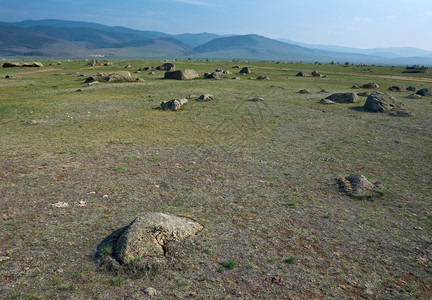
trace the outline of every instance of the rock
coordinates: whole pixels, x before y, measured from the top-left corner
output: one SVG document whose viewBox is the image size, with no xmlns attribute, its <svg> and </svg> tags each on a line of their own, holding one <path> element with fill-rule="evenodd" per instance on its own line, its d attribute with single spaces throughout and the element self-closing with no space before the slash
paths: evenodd
<svg viewBox="0 0 432 300">
<path fill-rule="evenodd" d="M 324 89 L 321 90 L 317 93 L 323 94 L 324 93 L 328 93 L 330 92 Z"/>
<path fill-rule="evenodd" d="M 253 97 L 255 98 L 248 99 L 245 101 L 256 102 L 264 101 L 264 99 L 260 97 Z"/>
<path fill-rule="evenodd" d="M 337 103 L 352 103 L 357 102 L 357 100 L 358 98 L 356 93 L 355 93 L 349 92 L 351 93 L 335 93 L 325 98 L 327 99 Z"/>
<path fill-rule="evenodd" d="M 310 73 L 306 72 L 300 72 L 296 74 L 296 76 L 305 77 L 312 76 Z"/>
<path fill-rule="evenodd" d="M 408 96 L 405 98 L 412 99 L 418 99 L 422 98 L 422 96 L 417 94 L 412 94 Z"/>
<path fill-rule="evenodd" d="M 371 89 L 375 89 L 379 88 L 379 84 L 377 83 L 368 83 L 361 86 L 364 88 Z"/>
<path fill-rule="evenodd" d="M 147 74 L 149 75 L 155 75 L 155 72 L 152 71 Z"/>
<path fill-rule="evenodd" d="M 323 75 L 322 75 L 315 70 L 311 73 L 312 76 L 317 77 L 323 77 Z"/>
<path fill-rule="evenodd" d="M 114 249 L 114 255 L 117 260 L 122 263 L 127 264 L 133 261 L 147 256 L 156 257 L 164 255 L 164 248 L 167 243 L 171 241 L 181 241 L 188 237 L 196 234 L 203 229 L 202 225 L 187 218 L 159 213 L 146 213 L 136 218 L 123 232 L 116 243 Z"/>
<path fill-rule="evenodd" d="M 404 92 L 407 90 L 404 87 L 400 86 L 392 86 L 388 88 L 389 91 L 398 92 Z"/>
<path fill-rule="evenodd" d="M 231 71 L 227 70 L 223 70 L 222 73 L 226 75 L 232 75 L 233 73 Z"/>
<path fill-rule="evenodd" d="M 85 85 L 89 87 L 92 86 L 100 84 L 100 82 L 98 81 L 91 81 L 93 82 L 89 82 L 85 84 Z"/>
<path fill-rule="evenodd" d="M 395 98 L 386 93 L 380 92 L 375 91 L 370 95 L 368 97 L 365 104 L 364 103 L 364 108 L 366 111 L 375 112 L 386 112 L 402 110 L 404 109 L 404 105 Z"/>
<path fill-rule="evenodd" d="M 219 68 L 218 68 L 214 71 L 217 72 L 223 72 L 223 70 Z"/>
<path fill-rule="evenodd" d="M 97 75 L 89 77 L 85 80 L 85 83 L 89 83 L 95 81 L 103 81 L 112 83 L 113 82 L 139 82 L 144 81 L 144 80 L 138 77 L 134 77 L 127 71 L 117 71 L 119 72 L 105 73 L 98 73 Z"/>
<path fill-rule="evenodd" d="M 127 64 L 124 68 L 131 68 L 133 66 L 131 64 Z"/>
<path fill-rule="evenodd" d="M 354 197 L 371 197 L 375 195 L 379 195 L 378 190 L 379 192 L 379 187 L 375 184 L 368 180 L 364 175 L 360 174 L 352 174 L 345 177 L 340 177 L 336 179 L 340 190 L 344 192 L 348 195 Z"/>
<path fill-rule="evenodd" d="M 356 95 L 363 97 L 368 97 L 369 95 L 369 93 L 367 92 L 361 92 L 363 93 L 359 93 Z"/>
<path fill-rule="evenodd" d="M 251 73 L 251 69 L 249 67 L 246 67 L 242 68 L 239 72 L 239 74 L 249 74 Z"/>
<path fill-rule="evenodd" d="M 432 88 L 424 88 L 420 90 L 415 93 L 422 96 L 432 96 Z"/>
<path fill-rule="evenodd" d="M 256 78 L 258 80 L 270 80 L 270 77 L 266 75 L 261 75 Z"/>
<path fill-rule="evenodd" d="M 189 101 L 185 98 L 180 98 L 182 99 L 172 99 L 168 101 L 164 102 L 161 103 L 160 108 L 164 110 L 170 110 L 175 111 L 180 110 L 181 106 L 188 102 Z"/>
<path fill-rule="evenodd" d="M 111 62 L 106 62 L 102 65 L 105 66 L 111 66 L 114 64 Z"/>
<path fill-rule="evenodd" d="M 90 66 L 100 66 L 102 65 L 100 61 L 96 60 L 93 59 L 93 60 L 88 63 L 87 65 Z"/>
<path fill-rule="evenodd" d="M 409 86 L 405 89 L 408 91 L 416 92 L 414 91 L 416 91 L 416 87 L 412 86 Z"/>
<path fill-rule="evenodd" d="M 303 94 L 307 94 L 310 92 L 306 89 L 302 89 L 298 91 L 300 92 L 298 93 Z"/>
<path fill-rule="evenodd" d="M 172 63 L 165 63 L 161 65 L 157 67 L 156 66 L 156 70 L 170 71 L 174 71 L 175 69 L 175 65 Z"/>
<path fill-rule="evenodd" d="M 320 103 L 323 104 L 335 104 L 335 102 L 331 100 L 324 98 L 320 100 Z"/>
<path fill-rule="evenodd" d="M 11 75 L 7 75 L 6 74 L 5 79 L 22 79 L 22 77 L 21 76 Z"/>
<path fill-rule="evenodd" d="M 241 68 L 237 65 L 236 65 L 231 68 L 233 69 L 239 69 Z"/>
<path fill-rule="evenodd" d="M 204 79 L 212 79 L 219 80 L 223 78 L 224 76 L 225 75 L 221 72 L 213 72 L 211 73 L 204 73 Z"/>
<path fill-rule="evenodd" d="M 210 94 L 204 94 L 202 95 L 196 99 L 194 100 L 201 101 L 209 101 L 213 100 L 213 98 L 214 96 Z"/>
<path fill-rule="evenodd" d="M 144 288 L 143 292 L 150 297 L 153 297 L 157 295 L 157 290 L 155 288 L 149 287 L 145 289 Z"/>
<path fill-rule="evenodd" d="M 3 64 L 3 68 L 14 67 L 43 67 L 43 64 L 39 62 L 16 62 L 8 63 L 10 62 L 6 62 Z"/>
<path fill-rule="evenodd" d="M 357 85 L 354 85 L 353 84 L 352 89 L 358 89 L 361 88 Z"/>
<path fill-rule="evenodd" d="M 195 70 L 191 69 L 184 69 L 186 70 L 169 71 L 165 72 L 164 80 L 165 79 L 184 80 L 189 80 L 200 77 L 199 76 L 198 74 Z"/>
</svg>

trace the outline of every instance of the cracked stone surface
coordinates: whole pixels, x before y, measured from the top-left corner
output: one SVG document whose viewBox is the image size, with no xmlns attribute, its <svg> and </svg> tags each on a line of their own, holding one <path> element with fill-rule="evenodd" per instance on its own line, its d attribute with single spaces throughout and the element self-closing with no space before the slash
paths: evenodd
<svg viewBox="0 0 432 300">
<path fill-rule="evenodd" d="M 132 261 L 148 256 L 152 257 L 163 256 L 165 251 L 164 248 L 167 243 L 171 241 L 181 241 L 188 237 L 196 234 L 203 229 L 202 225 L 187 218 L 159 213 L 146 213 L 136 218 L 126 229 L 119 238 L 115 246 L 115 256 L 118 261 L 126 264 Z"/>
</svg>

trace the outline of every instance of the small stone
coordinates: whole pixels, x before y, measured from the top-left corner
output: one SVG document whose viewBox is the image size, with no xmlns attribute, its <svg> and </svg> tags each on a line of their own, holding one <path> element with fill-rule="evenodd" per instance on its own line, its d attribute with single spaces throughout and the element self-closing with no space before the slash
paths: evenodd
<svg viewBox="0 0 432 300">
<path fill-rule="evenodd" d="M 335 104 L 335 102 L 329 99 L 323 98 L 325 99 L 321 99 L 320 102 L 322 104 Z"/>
<path fill-rule="evenodd" d="M 213 98 L 214 96 L 210 94 L 203 94 L 195 100 L 200 101 L 208 101 L 213 100 Z"/>
<path fill-rule="evenodd" d="M 54 204 L 50 204 L 53 206 L 57 208 L 64 208 L 69 207 L 69 204 L 65 202 L 58 202 Z"/>
<path fill-rule="evenodd" d="M 155 296 L 157 295 L 157 291 L 156 289 L 151 287 L 148 287 L 144 289 L 143 292 L 147 295 L 151 297 Z"/>
<path fill-rule="evenodd" d="M 255 102 L 264 101 L 264 99 L 260 97 L 253 97 L 255 98 L 248 99 L 245 101 Z"/>
</svg>

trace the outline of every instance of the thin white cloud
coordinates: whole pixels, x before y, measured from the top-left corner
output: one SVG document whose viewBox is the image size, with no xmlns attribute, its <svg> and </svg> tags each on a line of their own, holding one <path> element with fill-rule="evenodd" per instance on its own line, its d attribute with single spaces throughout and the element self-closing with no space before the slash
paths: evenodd
<svg viewBox="0 0 432 300">
<path fill-rule="evenodd" d="M 429 12 L 429 11 L 425 13 L 427 15 L 425 16 L 432 17 L 432 12 Z"/>
<path fill-rule="evenodd" d="M 384 19 L 388 20 L 392 20 L 396 19 L 396 16 L 385 16 Z"/>
<path fill-rule="evenodd" d="M 363 23 L 370 23 L 374 21 L 372 18 L 364 17 L 357 17 L 354 19 L 356 22 Z"/>
</svg>

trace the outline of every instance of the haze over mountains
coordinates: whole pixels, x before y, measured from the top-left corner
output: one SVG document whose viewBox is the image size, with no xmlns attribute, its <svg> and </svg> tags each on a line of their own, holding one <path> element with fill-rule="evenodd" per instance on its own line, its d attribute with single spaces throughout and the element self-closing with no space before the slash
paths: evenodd
<svg viewBox="0 0 432 300">
<path fill-rule="evenodd" d="M 172 35 L 155 31 L 142 31 L 116 26 L 112 27 L 94 23 L 56 20 L 29 20 L 15 23 L 0 22 L 0 58 L 22 57 L 69 58 L 79 58 L 104 57 L 108 59 L 113 58 L 189 58 L 268 60 L 296 61 L 328 63 L 332 61 L 342 63 L 348 62 L 354 63 L 398 65 L 419 65 L 432 66 L 432 51 L 415 48 L 377 48 L 363 49 L 326 45 L 314 45 L 297 42 L 286 39 L 276 40 L 254 34 L 225 36 L 209 33 Z"/>
</svg>

